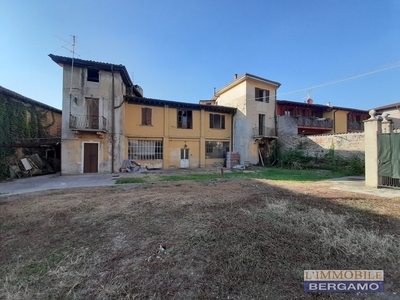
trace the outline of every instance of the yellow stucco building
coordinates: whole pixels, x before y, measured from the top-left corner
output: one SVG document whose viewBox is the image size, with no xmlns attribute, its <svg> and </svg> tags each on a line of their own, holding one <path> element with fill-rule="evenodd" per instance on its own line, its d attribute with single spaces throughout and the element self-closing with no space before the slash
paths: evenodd
<svg viewBox="0 0 400 300">
<path fill-rule="evenodd" d="M 154 99 L 126 96 L 125 117 L 124 127 L 126 144 L 124 156 L 149 168 L 169 168 L 173 167 L 184 168 L 199 168 L 218 166 L 223 166 L 226 153 L 231 150 L 232 140 L 232 119 L 235 109 L 228 107 L 202 105 Z"/>
<path fill-rule="evenodd" d="M 229 106 L 237 109 L 234 120 L 233 152 L 240 152 L 240 163 L 245 165 L 254 164 L 268 160 L 272 153 L 272 146 L 276 138 L 275 114 L 276 104 L 276 96 L 280 83 L 246 73 L 240 76 L 234 75 L 234 80 L 216 92 L 211 100 L 213 105 L 222 106 Z"/>
<path fill-rule="evenodd" d="M 63 89 L 61 155 L 61 170 L 63 174 L 118 172 L 125 160 L 132 160 L 149 168 L 191 168 L 223 166 L 226 153 L 232 149 L 232 119 L 237 109 L 231 107 L 213 106 L 144 98 L 142 88 L 133 84 L 125 67 L 121 65 L 90 61 L 50 55 L 51 59 L 63 68 Z"/>
</svg>

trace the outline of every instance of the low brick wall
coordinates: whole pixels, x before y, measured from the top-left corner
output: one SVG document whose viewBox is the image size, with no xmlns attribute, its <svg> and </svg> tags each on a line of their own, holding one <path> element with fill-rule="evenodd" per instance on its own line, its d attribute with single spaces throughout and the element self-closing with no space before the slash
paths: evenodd
<svg viewBox="0 0 400 300">
<path fill-rule="evenodd" d="M 240 154 L 237 152 L 227 152 L 226 159 L 226 168 L 230 169 L 231 168 L 234 166 L 239 164 L 240 162 Z"/>
<path fill-rule="evenodd" d="M 319 157 L 328 153 L 331 149 L 334 150 L 335 155 L 338 155 L 344 158 L 349 158 L 353 156 L 356 156 L 364 160 L 365 155 L 364 132 L 359 133 L 344 133 L 338 134 L 316 135 L 311 136 L 291 135 L 287 135 L 279 136 L 278 143 L 281 151 L 285 151 L 291 149 L 296 149 L 300 147 L 305 153 L 307 155 L 315 157 Z"/>
</svg>

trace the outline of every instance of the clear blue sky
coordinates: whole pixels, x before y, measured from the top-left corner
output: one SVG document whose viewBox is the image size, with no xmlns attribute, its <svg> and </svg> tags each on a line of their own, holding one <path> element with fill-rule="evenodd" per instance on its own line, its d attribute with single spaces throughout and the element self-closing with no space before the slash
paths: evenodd
<svg viewBox="0 0 400 300">
<path fill-rule="evenodd" d="M 56 37 L 72 42 L 72 34 L 77 37 L 76 52 L 84 59 L 125 65 L 134 82 L 142 87 L 146 97 L 195 103 L 212 97 L 214 88 L 218 90 L 233 80 L 234 74 L 248 73 L 282 83 L 278 93 L 278 99 L 305 101 L 307 90 L 295 93 L 291 92 L 362 74 L 387 68 L 391 69 L 311 90 L 311 97 L 315 103 L 363 109 L 368 109 L 400 101 L 400 66 L 400 47 L 400 0 L 261 0 L 257 1 L 217 0 L 137 0 L 89 1 L 76 0 L 54 1 L 2 0 L 0 6 L 0 34 L 1 38 L 0 73 L 0 85 L 23 95 L 61 109 L 62 81 L 62 69 L 48 57 L 50 53 L 63 56 L 71 56 L 63 47 L 66 43 Z"/>
</svg>

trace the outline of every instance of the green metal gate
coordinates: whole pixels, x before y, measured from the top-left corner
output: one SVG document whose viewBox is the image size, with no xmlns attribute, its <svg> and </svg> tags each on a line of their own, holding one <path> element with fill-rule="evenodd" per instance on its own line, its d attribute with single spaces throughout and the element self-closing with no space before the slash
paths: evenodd
<svg viewBox="0 0 400 300">
<path fill-rule="evenodd" d="M 383 133 L 378 135 L 378 171 L 379 181 L 378 185 L 381 187 L 400 188 L 400 133 Z"/>
</svg>

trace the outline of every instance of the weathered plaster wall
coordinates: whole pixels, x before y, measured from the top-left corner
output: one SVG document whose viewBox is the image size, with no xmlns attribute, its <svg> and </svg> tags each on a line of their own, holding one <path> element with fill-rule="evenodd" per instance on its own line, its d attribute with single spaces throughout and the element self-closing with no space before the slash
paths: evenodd
<svg viewBox="0 0 400 300">
<path fill-rule="evenodd" d="M 82 173 L 83 153 L 82 142 L 87 141 L 99 142 L 99 173 L 106 173 L 111 172 L 112 168 L 111 164 L 112 160 L 112 139 L 111 135 L 112 129 L 112 113 L 113 107 L 122 103 L 125 90 L 125 86 L 119 73 L 114 73 L 114 102 L 112 91 L 112 72 L 99 71 L 99 82 L 90 82 L 86 80 L 87 76 L 87 69 L 83 68 L 74 67 L 72 78 L 72 89 L 70 89 L 71 83 L 71 66 L 64 66 L 63 81 L 62 149 L 62 174 L 71 174 Z M 107 132 L 102 134 L 102 138 L 94 132 L 82 132 L 78 136 L 69 127 L 69 123 L 70 113 L 76 115 L 87 115 L 86 102 L 86 98 L 99 98 L 99 116 L 103 116 L 107 119 L 106 128 Z M 122 162 L 121 158 L 125 152 L 124 123 L 123 117 L 125 113 L 123 105 L 115 110 L 115 131 L 114 139 L 115 143 L 114 154 L 114 171 L 118 170 Z"/>
<path fill-rule="evenodd" d="M 287 116 L 283 115 L 285 116 L 278 116 L 277 119 L 277 134 L 278 136 L 287 135 L 297 135 L 298 133 L 298 127 L 296 122 L 294 118 Z"/>
<path fill-rule="evenodd" d="M 300 144 L 302 148 L 307 155 L 318 157 L 322 156 L 328 153 L 331 149 L 335 151 L 335 155 L 338 155 L 344 158 L 349 158 L 355 155 L 362 159 L 364 159 L 365 154 L 364 133 L 344 133 L 342 134 L 314 135 L 315 136 L 288 135 L 279 135 L 278 141 L 281 151 L 298 148 Z"/>
<path fill-rule="evenodd" d="M 251 79 L 247 80 L 246 91 L 247 117 L 252 120 L 252 128 L 258 128 L 259 124 L 258 125 L 259 119 L 258 120 L 259 114 L 264 114 L 266 123 L 265 126 L 271 130 L 271 135 L 275 135 L 275 125 L 274 114 L 275 110 L 276 98 L 275 100 L 276 87 L 269 84 Z M 269 103 L 260 102 L 255 100 L 255 87 L 262 89 L 269 90 L 270 94 Z"/>
<path fill-rule="evenodd" d="M 268 129 L 267 135 L 275 135 L 275 119 L 274 121 L 276 87 L 258 80 L 248 79 L 226 91 L 218 97 L 217 101 L 218 105 L 228 106 L 238 108 L 234 118 L 234 133 L 233 152 L 240 152 L 240 163 L 245 165 L 252 164 L 256 164 L 259 162 L 258 147 L 253 137 L 259 126 L 259 114 L 265 114 L 265 125 Z M 262 89 L 270 90 L 270 98 L 269 103 L 255 101 L 255 87 Z"/>
</svg>

